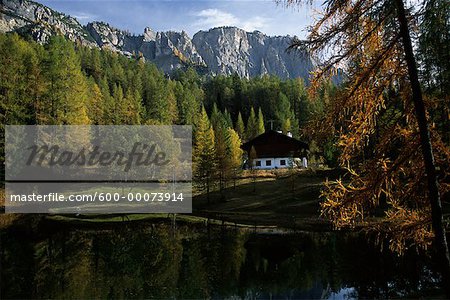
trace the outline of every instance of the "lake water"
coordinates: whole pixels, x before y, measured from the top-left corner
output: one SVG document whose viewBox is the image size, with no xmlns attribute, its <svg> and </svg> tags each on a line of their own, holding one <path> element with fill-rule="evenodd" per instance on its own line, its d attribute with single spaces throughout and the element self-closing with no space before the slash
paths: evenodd
<svg viewBox="0 0 450 300">
<path fill-rule="evenodd" d="M 13 228 L 1 232 L 1 298 L 110 298 L 201 298 L 322 299 L 339 299 L 405 297 L 415 297 L 419 295 L 439 295 L 439 281 L 430 259 L 425 255 L 410 250 L 403 258 L 386 251 L 381 252 L 364 236 L 345 233 L 259 233 L 249 230 L 231 228 L 179 225 L 175 228 L 169 225 L 144 223 L 131 225 L 121 224 L 106 227 L 78 229 L 54 223 L 46 226 L 40 226 L 32 231 Z"/>
</svg>

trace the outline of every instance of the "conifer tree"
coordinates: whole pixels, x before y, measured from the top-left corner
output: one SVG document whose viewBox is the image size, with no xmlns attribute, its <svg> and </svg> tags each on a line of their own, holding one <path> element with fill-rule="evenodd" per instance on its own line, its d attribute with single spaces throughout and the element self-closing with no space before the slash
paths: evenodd
<svg viewBox="0 0 450 300">
<path fill-rule="evenodd" d="M 235 130 L 239 136 L 241 140 L 245 140 L 245 126 L 242 117 L 241 112 L 239 112 L 238 115 L 236 123 Z"/>
<path fill-rule="evenodd" d="M 231 115 L 229 111 L 228 111 L 226 107 L 223 114 L 226 122 L 226 126 L 232 128 L 233 126 Z"/>
<path fill-rule="evenodd" d="M 335 69 L 345 61 L 347 76 L 344 89 L 339 91 L 327 116 L 321 120 L 321 131 L 331 131 L 339 137 L 338 144 L 341 149 L 340 163 L 351 170 L 349 178 L 346 182 L 338 181 L 328 184 L 323 195 L 326 200 L 322 204 L 322 214 L 330 218 L 336 227 L 351 226 L 358 222 L 363 223 L 370 215 L 376 215 L 376 209 L 380 203 L 386 204 L 384 217 L 377 226 L 370 226 L 389 238 L 389 248 L 402 254 L 409 245 L 428 247 L 433 240 L 441 269 L 442 283 L 448 299 L 450 295 L 450 257 L 442 208 L 441 196 L 447 193 L 445 177 L 438 174 L 447 172 L 449 164 L 448 150 L 429 118 L 433 106 L 437 105 L 435 99 L 424 99 L 416 58 L 414 38 L 411 34 L 412 28 L 416 28 L 422 18 L 427 19 L 427 14 L 434 16 L 440 14 L 435 10 L 436 1 L 416 1 L 412 3 L 402 0 L 373 0 L 355 1 L 346 0 L 342 1 L 327 1 L 324 12 L 314 25 L 306 42 L 295 41 L 293 47 L 308 47 L 310 51 L 317 53 L 334 46 L 335 53 L 323 62 L 311 81 L 311 92 L 316 91 L 323 78 L 330 79 Z M 441 38 L 449 35 L 439 33 L 432 48 L 439 49 Z M 442 7 L 448 8 L 447 0 Z M 448 57 L 448 49 L 444 56 Z"/>
<path fill-rule="evenodd" d="M 165 98 L 161 101 L 163 101 L 163 105 L 160 109 L 161 120 L 164 124 L 168 125 L 175 124 L 178 122 L 178 116 L 177 103 L 175 94 L 174 89 L 175 84 L 172 80 L 168 80 L 165 89 Z"/>
<path fill-rule="evenodd" d="M 282 130 L 285 134 L 290 130 L 291 120 L 292 122 L 293 116 L 289 100 L 285 94 L 283 93 L 279 93 L 279 100 L 276 106 L 275 111 L 275 115 L 279 127 L 278 128 Z M 288 126 L 290 128 L 286 130 Z"/>
<path fill-rule="evenodd" d="M 111 95 L 111 90 L 110 90 L 106 76 L 105 76 L 100 79 L 99 83 L 99 87 L 103 97 L 103 112 L 102 117 L 104 125 L 108 125 L 112 124 L 112 121 L 114 117 L 114 100 L 112 96 Z"/>
<path fill-rule="evenodd" d="M 34 47 L 19 38 L 16 33 L 11 35 L 0 35 L 0 118 L 1 122 L 0 127 L 0 166 L 4 166 L 4 125 L 9 124 L 35 124 L 41 121 L 39 113 L 43 107 L 40 100 L 44 84 L 39 70 L 39 66 L 41 58 L 38 54 L 39 46 Z"/>
<path fill-rule="evenodd" d="M 87 91 L 88 91 L 86 80 L 81 70 L 80 62 L 75 52 L 73 44 L 67 41 L 62 36 L 52 36 L 47 45 L 47 56 L 44 63 L 45 67 L 46 75 L 48 79 L 48 85 L 46 97 L 50 107 L 50 124 L 85 124 L 90 123 L 86 113 Z"/>
<path fill-rule="evenodd" d="M 162 74 L 158 73 L 158 71 L 150 69 L 146 75 L 146 79 L 144 81 L 144 102 L 147 114 L 147 118 L 158 120 L 163 124 L 172 124 L 176 122 L 178 118 L 177 101 L 174 91 L 174 83 L 171 81 L 166 81 Z"/>
<path fill-rule="evenodd" d="M 194 180 L 200 191 L 206 191 L 208 202 L 210 201 L 210 191 L 215 173 L 216 168 L 215 149 L 215 138 L 214 131 L 208 118 L 208 116 L 204 107 L 202 107 L 200 117 L 196 123 L 194 135 L 193 164 L 193 168 Z"/>
<path fill-rule="evenodd" d="M 289 118 L 287 118 L 287 120 L 286 118 L 282 124 L 282 128 L 281 129 L 284 134 L 288 134 L 286 133 L 291 132 L 291 122 Z"/>
<path fill-rule="evenodd" d="M 223 124 L 218 123 L 221 124 L 214 129 L 215 143 L 215 154 L 217 173 L 219 184 L 219 188 L 221 193 L 226 186 L 226 182 L 228 178 L 229 165 L 227 149 L 227 138 L 226 136 L 227 132 L 227 128 L 223 126 Z"/>
<path fill-rule="evenodd" d="M 261 108 L 259 108 L 258 115 L 258 121 L 257 119 L 258 124 L 257 131 L 257 135 L 260 135 L 264 133 L 265 132 L 264 121 L 263 114 Z"/>
<path fill-rule="evenodd" d="M 118 112 L 122 112 L 122 106 L 124 102 L 124 98 L 122 86 L 115 84 L 113 90 L 113 94 L 112 119 L 112 123 L 116 125 L 120 125 L 123 120 L 123 116 Z"/>
<path fill-rule="evenodd" d="M 234 182 L 234 188 L 236 185 L 236 179 L 238 171 L 241 169 L 242 163 L 242 159 L 243 151 L 241 148 L 241 140 L 239 136 L 236 131 L 229 127 L 227 130 L 227 162 L 229 173 L 233 178 Z"/>
<path fill-rule="evenodd" d="M 258 125 L 257 121 L 253 107 L 251 107 L 250 114 L 247 124 L 246 135 L 247 140 L 250 140 L 254 138 L 258 135 Z"/>
<path fill-rule="evenodd" d="M 39 71 L 40 58 L 33 47 L 19 38 L 16 33 L 11 35 L 2 35 L 0 39 L 0 112 L 1 124 L 33 124 L 37 122 L 37 115 L 35 109 L 40 108 L 39 101 L 42 93 L 43 85 L 42 77 Z"/>
<path fill-rule="evenodd" d="M 194 121 L 199 110 L 199 104 L 195 96 L 195 91 L 192 91 L 188 86 L 184 87 L 182 83 L 178 81 L 174 87 L 174 91 L 176 98 L 179 117 L 179 122 L 182 124 L 191 125 Z"/>
<path fill-rule="evenodd" d="M 223 118 L 222 114 L 219 110 L 215 102 L 213 105 L 213 107 L 211 113 L 211 123 L 214 129 L 216 130 L 217 128 L 218 127 L 223 125 Z"/>
<path fill-rule="evenodd" d="M 211 123 L 213 127 L 215 135 L 215 157 L 217 161 L 217 173 L 219 184 L 220 191 L 222 192 L 226 184 L 228 168 L 226 139 L 228 123 L 227 122 L 224 115 L 220 112 L 215 103 L 214 102 L 213 107 L 211 114 Z"/>
<path fill-rule="evenodd" d="M 95 82 L 92 77 L 88 80 L 89 90 L 89 95 L 87 104 L 87 108 L 88 116 L 92 124 L 97 125 L 105 124 L 104 115 L 104 98 L 101 90 L 99 86 Z"/>
<path fill-rule="evenodd" d="M 142 110 L 141 103 L 141 98 L 138 90 L 131 90 L 129 89 L 126 93 L 123 104 L 121 108 L 120 114 L 124 117 L 121 123 L 122 124 L 136 125 L 141 123 L 141 114 Z"/>
</svg>

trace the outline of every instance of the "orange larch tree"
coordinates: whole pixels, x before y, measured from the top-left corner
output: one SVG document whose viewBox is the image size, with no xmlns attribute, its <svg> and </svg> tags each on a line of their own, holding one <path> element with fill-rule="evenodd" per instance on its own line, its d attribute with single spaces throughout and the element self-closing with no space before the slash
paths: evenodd
<svg viewBox="0 0 450 300">
<path fill-rule="evenodd" d="M 360 225 L 369 230 L 377 232 L 382 239 L 388 237 L 390 249 L 401 253 L 410 245 L 426 248 L 434 242 L 448 295 L 450 296 L 450 261 L 443 220 L 441 196 L 449 193 L 449 168 L 450 154 L 448 146 L 443 143 L 438 132 L 429 120 L 429 108 L 434 105 L 435 98 L 427 98 L 421 90 L 411 35 L 419 26 L 420 17 L 426 7 L 426 0 L 413 7 L 406 9 L 402 0 L 329 0 L 324 3 L 324 11 L 312 27 L 306 42 L 294 40 L 292 48 L 307 48 L 314 53 L 324 53 L 323 62 L 313 75 L 310 92 L 315 93 L 323 80 L 332 78 L 338 68 L 344 69 L 345 78 L 335 98 L 330 104 L 327 114 L 314 125 L 316 136 L 336 135 L 341 154 L 339 163 L 349 170 L 347 178 L 327 183 L 322 195 L 324 199 L 321 205 L 323 215 L 331 220 L 336 228 Z M 303 1 L 286 0 L 289 5 Z"/>
</svg>

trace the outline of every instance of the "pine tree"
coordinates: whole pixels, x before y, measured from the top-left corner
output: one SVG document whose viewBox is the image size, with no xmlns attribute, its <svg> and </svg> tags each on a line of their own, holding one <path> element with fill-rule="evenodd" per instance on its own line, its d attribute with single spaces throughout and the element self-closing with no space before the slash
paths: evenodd
<svg viewBox="0 0 450 300">
<path fill-rule="evenodd" d="M 284 134 L 288 134 L 286 133 L 291 132 L 291 122 L 289 118 L 287 118 L 287 120 L 286 118 L 282 124 L 282 128 L 281 129 Z"/>
<path fill-rule="evenodd" d="M 42 57 L 39 55 L 41 46 L 37 45 L 33 46 L 20 39 L 16 33 L 11 35 L 0 35 L 0 118 L 1 122 L 0 129 L 0 165 L 4 167 L 4 125 L 7 124 L 13 125 L 18 124 L 35 124 L 41 122 L 39 113 L 42 107 L 41 98 L 44 85 L 39 68 Z"/>
<path fill-rule="evenodd" d="M 67 41 L 62 36 L 52 36 L 47 45 L 47 56 L 44 63 L 48 85 L 46 96 L 47 101 L 50 107 L 50 124 L 85 124 L 89 123 L 86 110 L 87 94 L 87 85 L 86 80 L 81 70 L 81 65 L 74 48 L 73 44 Z"/>
<path fill-rule="evenodd" d="M 217 162 L 217 172 L 219 184 L 221 194 L 226 184 L 227 178 L 228 167 L 226 138 L 227 130 L 228 125 L 225 116 L 219 110 L 214 102 L 213 107 L 211 114 L 211 123 L 213 127 L 215 135 L 215 155 Z"/>
<path fill-rule="evenodd" d="M 225 108 L 224 112 L 223 114 L 226 122 L 226 126 L 232 128 L 233 126 L 231 115 L 229 111 Z"/>
<path fill-rule="evenodd" d="M 175 84 L 172 80 L 168 80 L 165 89 L 165 98 L 163 99 L 164 103 L 162 107 L 160 108 L 161 122 L 166 125 L 177 124 L 178 120 L 178 115 L 177 102 L 174 90 Z"/>
<path fill-rule="evenodd" d="M 111 93 L 106 76 L 105 76 L 100 79 L 99 86 L 101 92 L 103 97 L 103 112 L 101 117 L 103 120 L 103 124 L 108 125 L 109 125 L 113 124 L 114 114 L 114 100 L 112 96 L 111 97 Z"/>
<path fill-rule="evenodd" d="M 113 95 L 112 100 L 113 98 L 112 114 L 112 118 L 111 120 L 112 124 L 116 125 L 120 125 L 123 121 L 123 117 L 124 116 L 119 113 L 122 112 L 122 107 L 124 103 L 124 98 L 122 86 L 115 84 L 113 90 Z"/>
<path fill-rule="evenodd" d="M 246 132 L 246 136 L 247 140 L 250 140 L 254 138 L 258 135 L 258 125 L 257 121 L 253 107 L 251 107 L 250 115 L 248 119 Z"/>
<path fill-rule="evenodd" d="M 227 129 L 221 125 L 220 125 L 215 128 L 214 132 L 215 138 L 215 151 L 216 165 L 220 191 L 222 194 L 224 187 L 225 189 L 228 176 L 229 164 L 227 152 L 227 139 L 226 135 L 227 133 Z M 223 193 L 222 196 L 223 198 Z"/>
<path fill-rule="evenodd" d="M 241 140 L 245 140 L 245 126 L 242 117 L 241 112 L 239 112 L 238 115 L 236 123 L 235 130 L 239 136 Z"/>
<path fill-rule="evenodd" d="M 279 128 L 285 133 L 290 130 L 291 121 L 293 118 L 293 114 L 291 110 L 289 99 L 287 97 L 284 93 L 280 93 L 279 96 L 279 100 L 276 106 L 275 110 L 275 114 Z M 287 127 L 289 127 L 290 128 L 286 131 Z"/>
<path fill-rule="evenodd" d="M 123 116 L 121 124 L 136 125 L 141 123 L 141 114 L 142 110 L 141 103 L 141 98 L 138 90 L 131 90 L 129 89 L 126 93 L 123 104 L 121 107 L 121 111 L 118 113 Z"/>
<path fill-rule="evenodd" d="M 214 131 L 211 125 L 204 107 L 202 107 L 200 117 L 196 123 L 194 135 L 193 164 L 193 168 L 194 180 L 200 191 L 206 191 L 208 202 L 210 201 L 210 189 L 213 183 L 216 168 L 215 149 L 215 138 Z"/>
<path fill-rule="evenodd" d="M 211 113 L 211 123 L 214 129 L 216 130 L 219 126 L 222 127 L 223 125 L 223 118 L 222 114 L 217 107 L 216 103 L 214 103 L 213 106 Z"/>
<path fill-rule="evenodd" d="M 157 69 L 150 66 L 145 68 L 143 83 L 143 90 L 144 92 L 143 97 L 145 110 L 147 114 L 146 119 L 151 119 L 156 120 L 165 124 L 170 124 L 170 122 L 173 118 L 173 111 L 176 110 L 176 100 L 174 94 L 170 95 L 171 91 L 171 87 L 165 82 L 163 75 L 159 73 Z"/>
<path fill-rule="evenodd" d="M 231 128 L 227 128 L 227 159 L 228 171 L 231 172 L 227 175 L 229 176 L 231 175 L 234 181 L 234 188 L 236 185 L 236 179 L 238 171 L 241 169 L 242 163 L 242 159 L 243 151 L 241 148 L 241 140 L 239 136 L 236 131 Z"/>
<path fill-rule="evenodd" d="M 260 135 L 264 133 L 265 132 L 264 121 L 263 114 L 261 109 L 260 107 L 258 113 L 258 117 L 257 124 L 258 122 L 257 131 L 257 135 Z"/>
<path fill-rule="evenodd" d="M 174 91 L 177 101 L 178 112 L 180 124 L 184 124 L 189 125 L 193 124 L 194 121 L 199 110 L 199 103 L 195 96 L 196 91 L 189 88 L 189 86 L 184 87 L 182 83 L 178 81 L 175 86 Z"/>
<path fill-rule="evenodd" d="M 105 124 L 104 115 L 104 98 L 101 90 L 99 86 L 95 82 L 93 78 L 91 77 L 88 82 L 89 90 L 89 95 L 87 103 L 87 109 L 88 117 L 94 125 L 98 125 Z"/>
<path fill-rule="evenodd" d="M 40 46 L 33 47 L 29 44 L 19 38 L 16 33 L 11 35 L 0 35 L 0 42 L 0 112 L 1 124 L 35 124 L 38 122 L 37 109 L 41 108 L 41 96 L 43 91 L 44 85 L 43 79 L 40 73 L 39 66 L 41 59 L 40 55 L 38 54 Z"/>
</svg>

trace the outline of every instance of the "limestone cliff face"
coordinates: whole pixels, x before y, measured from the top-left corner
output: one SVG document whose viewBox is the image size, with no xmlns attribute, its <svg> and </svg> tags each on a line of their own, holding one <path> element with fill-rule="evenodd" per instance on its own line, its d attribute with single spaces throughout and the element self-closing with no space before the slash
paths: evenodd
<svg viewBox="0 0 450 300">
<path fill-rule="evenodd" d="M 189 36 L 183 30 L 181 33 L 172 31 L 164 32 L 155 32 L 148 28 L 144 30 L 143 42 L 139 48 L 139 52 L 141 52 L 145 58 L 153 62 L 161 69 L 165 72 L 169 72 L 175 69 L 188 65 L 206 67 L 206 66 L 202 58 L 198 53 Z"/>
<path fill-rule="evenodd" d="M 120 30 L 112 27 L 105 23 L 101 22 L 94 22 L 86 25 L 86 29 L 95 41 L 98 46 L 104 49 L 108 49 L 112 51 L 120 52 L 125 55 L 132 56 L 135 49 L 139 46 L 141 41 L 140 37 L 136 37 L 125 31 Z"/>
<path fill-rule="evenodd" d="M 181 33 L 172 31 L 164 32 L 155 32 L 149 28 L 145 28 L 143 35 L 133 35 L 128 32 L 114 28 L 105 23 L 99 22 L 88 23 L 86 29 L 101 48 L 119 52 L 128 56 L 137 55 L 142 55 L 145 59 L 153 62 L 161 69 L 167 73 L 187 65 L 201 66 L 205 66 L 204 62 L 201 56 L 197 53 L 196 49 L 188 35 L 183 30 Z"/>
<path fill-rule="evenodd" d="M 16 0 L 1 0 L 0 5 L 0 32 L 7 32 L 16 31 L 20 33 L 25 33 L 29 34 L 37 41 L 41 43 L 45 43 L 51 35 L 57 34 L 61 34 L 73 41 L 77 41 L 88 46 L 95 47 L 96 44 L 80 23 L 76 19 L 53 10 L 36 2 Z"/>
<path fill-rule="evenodd" d="M 282 36 L 270 37 L 258 31 L 252 32 L 246 32 L 241 29 L 233 27 L 222 27 L 212 29 L 208 31 L 201 31 L 195 34 L 193 38 L 193 42 L 209 69 L 214 74 L 231 74 L 236 73 L 243 77 L 252 77 L 267 74 L 275 75 L 284 78 L 308 77 L 309 73 L 314 68 L 314 63 L 308 53 L 288 53 L 286 50 L 290 45 L 292 38 L 288 36 Z"/>
<path fill-rule="evenodd" d="M 275 75 L 284 79 L 300 77 L 307 79 L 315 64 L 309 53 L 291 53 L 285 52 L 293 38 L 286 36 L 271 37 L 257 31 L 249 32 L 233 27 L 222 27 L 196 33 L 192 39 L 184 32 L 156 32 L 149 28 L 145 28 L 143 35 L 134 35 L 126 31 L 114 28 L 104 22 L 93 22 L 83 26 L 74 18 L 60 13 L 38 3 L 27 0 L 0 0 L 0 32 L 17 32 L 30 35 L 38 42 L 45 43 L 51 35 L 61 34 L 69 39 L 90 47 L 97 47 L 121 53 L 130 57 L 139 55 L 154 63 L 164 72 L 169 73 L 176 69 L 188 66 L 200 67 L 211 75 L 228 75 L 236 73 L 240 76 L 249 78 L 266 74 Z"/>
</svg>

